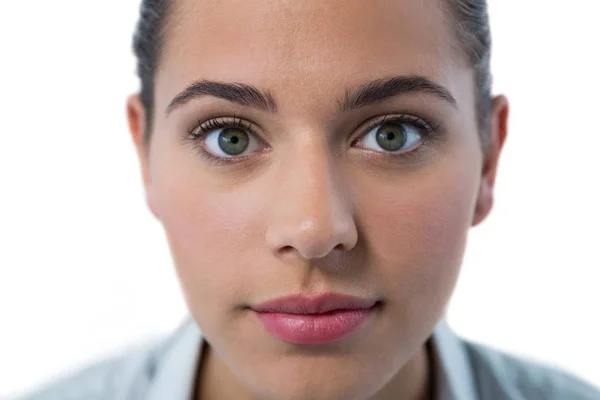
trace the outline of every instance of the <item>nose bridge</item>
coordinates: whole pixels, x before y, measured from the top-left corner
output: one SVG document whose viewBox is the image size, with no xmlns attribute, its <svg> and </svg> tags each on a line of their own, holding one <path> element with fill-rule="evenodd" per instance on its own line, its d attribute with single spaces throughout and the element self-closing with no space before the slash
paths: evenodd
<svg viewBox="0 0 600 400">
<path fill-rule="evenodd" d="M 349 189 L 344 183 L 338 167 L 324 140 L 313 138 L 297 146 L 297 151 L 291 152 L 289 157 L 279 163 L 278 180 L 281 184 L 278 189 L 277 199 L 271 205 L 272 218 L 267 233 L 267 244 L 275 251 L 294 249 L 305 259 L 322 258 L 337 247 L 348 250 L 355 246 L 357 239 L 356 227 L 354 222 L 352 201 Z"/>
</svg>

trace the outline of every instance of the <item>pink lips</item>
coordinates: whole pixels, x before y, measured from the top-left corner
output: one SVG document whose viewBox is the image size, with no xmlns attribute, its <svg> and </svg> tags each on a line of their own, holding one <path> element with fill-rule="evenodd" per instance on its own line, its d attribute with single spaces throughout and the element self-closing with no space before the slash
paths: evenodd
<svg viewBox="0 0 600 400">
<path fill-rule="evenodd" d="M 373 312 L 378 302 L 375 300 L 359 298 L 340 294 L 328 294 L 317 297 L 291 296 L 270 301 L 251 307 L 266 330 L 274 336 L 284 341 L 299 344 L 322 344 L 336 341 L 355 331 L 367 322 L 368 318 Z"/>
</svg>

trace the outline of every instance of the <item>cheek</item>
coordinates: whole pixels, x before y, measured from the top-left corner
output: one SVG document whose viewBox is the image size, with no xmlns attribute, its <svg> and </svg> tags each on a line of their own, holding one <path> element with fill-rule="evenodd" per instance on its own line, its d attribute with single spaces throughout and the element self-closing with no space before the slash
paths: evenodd
<svg viewBox="0 0 600 400">
<path fill-rule="evenodd" d="M 198 322 L 202 325 L 204 320 L 216 321 L 228 311 L 224 307 L 230 307 L 237 297 L 242 299 L 247 280 L 247 274 L 244 270 L 244 261 L 256 256 L 256 251 L 260 249 L 260 239 L 265 237 L 261 221 L 256 211 L 258 198 L 255 191 L 232 190 L 219 190 L 197 170 L 198 166 L 187 168 L 179 168 L 171 163 L 170 167 L 156 172 L 153 183 L 154 195 L 161 221 L 167 237 L 176 269 L 187 303 Z"/>
<path fill-rule="evenodd" d="M 378 193 L 363 200 L 364 237 L 368 241 L 372 262 L 379 267 L 374 269 L 382 282 L 389 282 L 387 294 L 396 312 L 403 315 L 398 320 L 418 320 L 420 315 L 442 312 L 454 288 L 462 260 L 474 207 L 478 179 L 475 174 L 464 174 L 461 167 L 444 166 L 414 177 L 411 181 L 396 184 L 382 183 L 377 187 L 370 187 L 366 193 Z"/>
</svg>

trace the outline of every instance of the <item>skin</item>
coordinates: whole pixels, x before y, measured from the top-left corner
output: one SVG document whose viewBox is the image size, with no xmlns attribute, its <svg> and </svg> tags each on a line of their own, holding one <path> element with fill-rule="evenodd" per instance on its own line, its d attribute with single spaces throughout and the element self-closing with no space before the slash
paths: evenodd
<svg viewBox="0 0 600 400">
<path fill-rule="evenodd" d="M 129 126 L 138 152 L 149 207 L 163 225 L 189 309 L 208 341 L 198 375 L 198 399 L 428 399 L 432 380 L 425 344 L 444 312 L 457 280 L 470 227 L 480 223 L 491 210 L 498 157 L 506 136 L 508 105 L 505 96 L 493 99 L 489 150 L 483 151 L 476 121 L 473 71 L 457 45 L 445 11 L 437 0 L 401 0 L 304 2 L 253 0 L 177 0 L 155 80 L 155 107 L 150 145 L 143 142 L 145 111 L 137 94 L 128 99 Z M 334 345 L 304 346 L 286 343 L 268 334 L 247 306 L 292 293 L 313 294 L 337 292 L 381 300 L 383 305 L 363 328 Z M 202 158 L 200 148 L 212 150 L 203 140 L 184 140 L 200 121 L 235 116 L 253 123 L 260 149 L 226 165 Z M 403 113 L 417 116 L 440 126 L 433 140 L 420 141 L 415 149 L 399 152 L 394 159 L 383 148 L 364 145 L 365 123 L 377 117 Z M 406 93 L 356 110 L 341 112 L 337 105 L 347 92 L 369 81 L 399 75 L 421 75 L 448 89 L 456 101 L 455 105 L 430 93 Z M 201 79 L 249 84 L 272 94 L 278 112 L 260 110 L 210 96 L 192 99 L 168 114 L 164 111 L 175 96 L 192 83 Z"/>
</svg>

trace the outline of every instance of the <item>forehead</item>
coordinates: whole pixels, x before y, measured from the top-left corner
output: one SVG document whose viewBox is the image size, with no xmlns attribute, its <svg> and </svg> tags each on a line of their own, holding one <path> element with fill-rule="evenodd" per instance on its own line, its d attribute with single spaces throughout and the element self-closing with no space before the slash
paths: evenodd
<svg viewBox="0 0 600 400">
<path fill-rule="evenodd" d="M 157 74 L 157 90 L 165 96 L 157 95 L 157 102 L 166 101 L 192 82 L 201 79 L 248 83 L 267 89 L 279 98 L 288 96 L 299 102 L 299 95 L 309 95 L 313 102 L 327 99 L 349 87 L 377 78 L 402 75 L 422 75 L 436 80 L 452 90 L 458 83 L 450 77 L 454 69 L 468 67 L 454 44 L 454 34 L 440 0 L 276 0 L 175 0 L 175 6 L 166 29 L 166 40 Z"/>
</svg>

